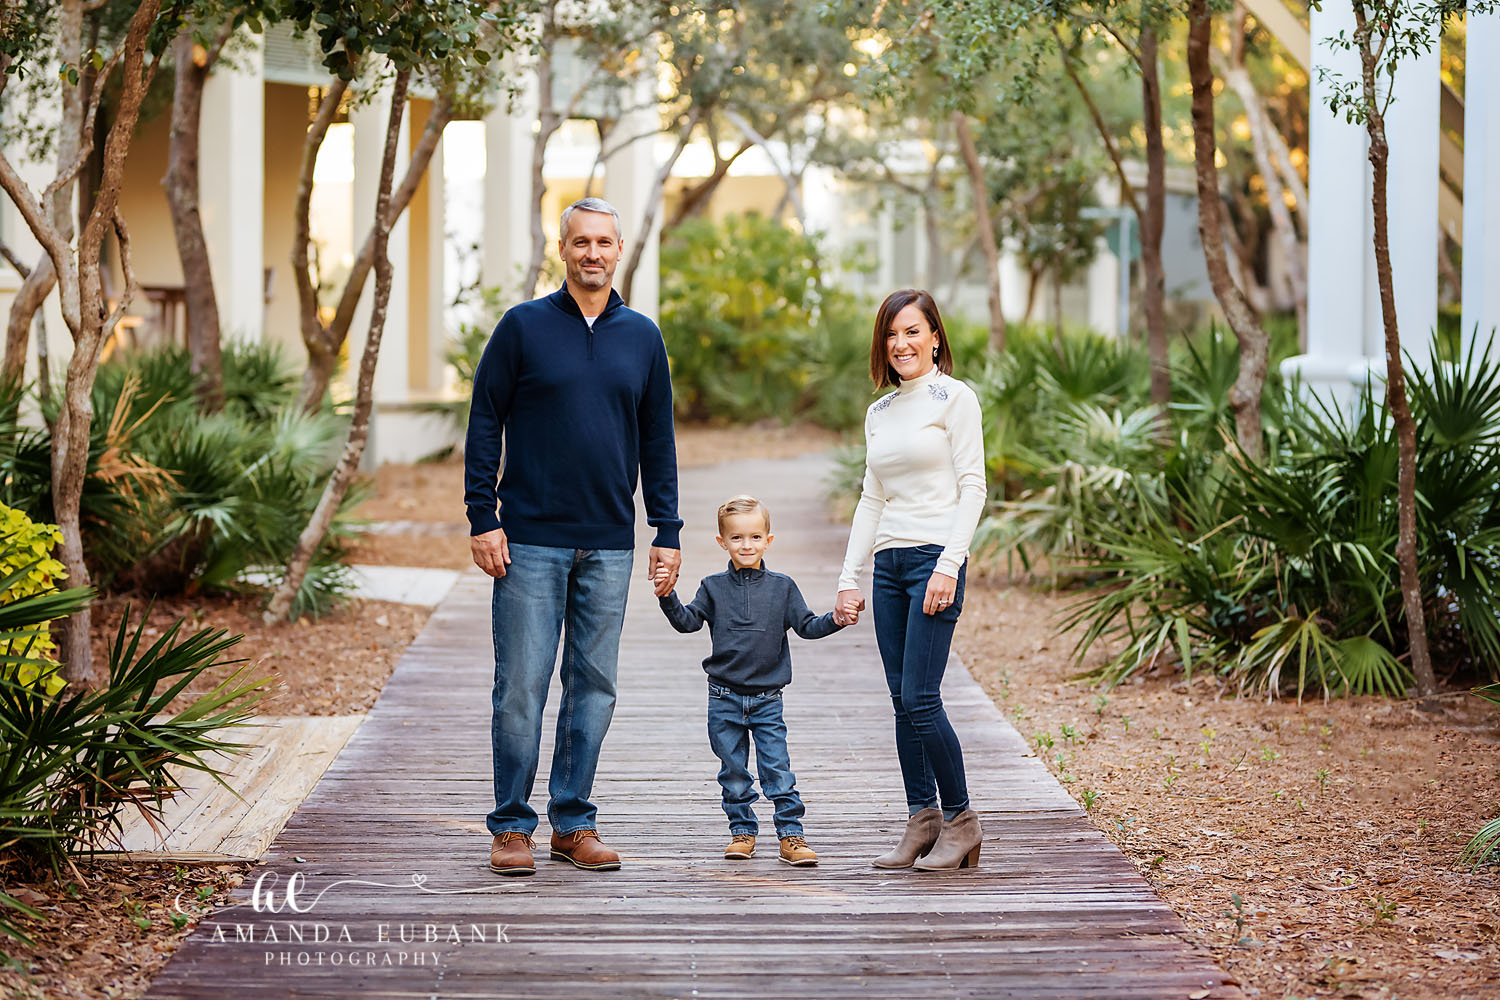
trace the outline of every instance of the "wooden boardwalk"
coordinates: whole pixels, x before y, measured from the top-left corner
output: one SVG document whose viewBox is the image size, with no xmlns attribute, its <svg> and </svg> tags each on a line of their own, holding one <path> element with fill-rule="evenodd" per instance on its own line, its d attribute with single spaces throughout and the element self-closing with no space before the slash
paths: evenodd
<svg viewBox="0 0 1500 1000">
<path fill-rule="evenodd" d="M 792 869 L 776 859 L 768 802 L 757 803 L 766 846 L 748 863 L 720 859 L 727 832 L 705 732 L 704 633 L 680 637 L 666 625 L 644 579 L 644 540 L 620 654 L 619 699 L 594 790 L 603 836 L 625 859 L 618 873 L 585 873 L 547 859 L 544 815 L 536 876 L 509 880 L 490 873 L 484 815 L 492 805 L 488 693 L 492 670 L 488 580 L 475 572 L 460 581 L 407 652 L 368 718 L 240 890 L 241 903 L 202 923 L 151 987 L 159 998 L 478 997 L 877 997 L 1238 998 L 1240 992 L 1212 962 L 1181 940 L 1182 925 L 1112 844 L 1096 831 L 956 660 L 948 672 L 944 698 L 965 750 L 972 800 L 982 816 L 986 836 L 979 870 L 948 874 L 878 871 L 868 861 L 893 843 L 906 819 L 889 709 L 868 615 L 858 627 L 815 643 L 794 639 L 794 680 L 785 700 L 792 761 L 807 808 L 806 835 L 823 860 L 815 869 Z M 726 561 L 712 540 L 714 507 L 732 492 L 754 491 L 772 507 L 776 537 L 766 563 L 795 577 L 816 611 L 830 606 L 845 535 L 822 514 L 826 461 L 815 457 L 686 471 L 683 481 L 685 592 Z M 543 811 L 558 690 L 553 682 L 534 806 Z M 263 873 L 274 902 L 253 905 L 251 888 Z M 300 877 L 294 913 L 283 892 L 294 874 Z"/>
</svg>

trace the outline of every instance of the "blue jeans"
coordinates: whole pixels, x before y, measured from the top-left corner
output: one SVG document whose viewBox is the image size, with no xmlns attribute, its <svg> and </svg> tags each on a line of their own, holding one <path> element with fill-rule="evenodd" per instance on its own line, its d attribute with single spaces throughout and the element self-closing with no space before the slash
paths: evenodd
<svg viewBox="0 0 1500 1000">
<path fill-rule="evenodd" d="M 722 791 L 722 806 L 729 820 L 731 833 L 756 835 L 758 827 L 752 805 L 757 799 L 748 765 L 749 742 L 754 739 L 757 764 L 762 792 L 775 804 L 774 822 L 778 837 L 801 836 L 804 805 L 796 789 L 790 765 L 780 690 L 758 695 L 741 695 L 710 681 L 707 720 L 711 747 L 722 763 L 718 776 Z"/>
<path fill-rule="evenodd" d="M 945 817 L 951 819 L 969 807 L 961 746 L 942 706 L 940 689 L 953 634 L 963 604 L 966 564 L 960 567 L 953 604 L 932 616 L 922 612 L 927 586 L 943 547 L 936 544 L 877 551 L 874 562 L 872 612 L 877 641 L 894 709 L 896 744 L 910 814 L 938 805 L 940 796 Z"/>
<path fill-rule="evenodd" d="M 634 550 L 582 550 L 511 543 L 508 573 L 493 583 L 494 684 L 492 694 L 492 737 L 495 808 L 486 818 L 491 834 L 514 831 L 532 834 L 538 825 L 538 814 L 529 806 L 538 764 L 544 705 L 562 636 L 562 693 L 549 785 L 548 821 L 559 835 L 596 827 L 596 809 L 589 799 L 600 749 L 615 706 L 618 650 L 633 562 Z"/>
</svg>

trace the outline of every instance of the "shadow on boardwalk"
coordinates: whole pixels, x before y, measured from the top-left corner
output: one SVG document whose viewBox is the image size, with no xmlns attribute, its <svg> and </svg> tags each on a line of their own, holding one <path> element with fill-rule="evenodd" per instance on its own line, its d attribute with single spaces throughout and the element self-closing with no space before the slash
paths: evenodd
<svg viewBox="0 0 1500 1000">
<path fill-rule="evenodd" d="M 546 859 L 544 818 L 536 876 L 512 881 L 490 874 L 484 816 L 491 805 L 488 690 L 492 668 L 487 579 L 474 572 L 460 581 L 407 652 L 375 708 L 245 885 L 241 904 L 203 922 L 152 986 L 153 997 L 899 997 L 1234 998 L 1241 994 L 1209 960 L 1181 940 L 1182 925 L 1114 847 L 1098 833 L 955 660 L 943 693 L 964 745 L 971 793 L 986 830 L 980 869 L 952 874 L 877 871 L 868 862 L 897 838 L 906 817 L 886 695 L 868 617 L 855 629 L 811 644 L 794 639 L 794 679 L 786 703 L 792 761 L 807 808 L 807 836 L 823 860 L 815 869 L 789 869 L 768 849 L 747 863 L 719 858 L 727 833 L 704 723 L 706 633 L 678 637 L 663 621 L 645 579 L 643 535 L 621 653 L 618 705 L 595 785 L 602 834 L 625 859 L 621 872 L 590 874 Z M 794 575 L 815 611 L 830 606 L 845 535 L 823 516 L 824 459 L 812 458 L 688 470 L 683 477 L 684 591 L 725 562 L 713 540 L 713 508 L 732 492 L 754 491 L 771 505 L 777 538 L 766 564 Z M 558 690 L 554 682 L 534 804 L 542 812 Z M 261 873 L 280 913 L 252 905 L 250 890 Z M 286 908 L 285 886 L 298 874 L 297 912 Z"/>
</svg>

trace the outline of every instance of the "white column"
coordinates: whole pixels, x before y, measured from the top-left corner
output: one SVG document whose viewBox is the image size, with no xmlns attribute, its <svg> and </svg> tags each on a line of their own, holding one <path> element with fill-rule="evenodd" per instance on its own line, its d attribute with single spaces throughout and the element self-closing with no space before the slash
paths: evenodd
<svg viewBox="0 0 1500 1000">
<path fill-rule="evenodd" d="M 55 289 L 45 301 L 41 310 L 50 370 L 55 380 L 60 379 L 72 355 L 72 338 L 62 315 L 60 296 Z M 7 196 L 0 194 L 0 235 L 27 267 L 34 267 L 42 257 L 42 247 L 34 238 L 26 221 Z M 7 151 L 22 180 L 38 198 L 57 174 L 56 157 L 35 160 L 26 155 L 23 143 Z M 59 89 L 52 88 L 47 99 L 28 109 L 32 126 L 57 125 L 61 119 L 61 98 Z M 0 262 L 5 277 L 0 280 L 0 328 L 8 317 L 14 291 L 23 281 L 6 263 Z M 27 380 L 37 377 L 37 345 L 34 340 L 28 344 L 26 375 Z M 18 108 L 13 105 L 0 107 L 6 125 L 16 124 L 13 119 Z M 72 217 L 76 219 L 76 207 L 71 207 Z"/>
<path fill-rule="evenodd" d="M 643 234 L 641 226 L 647 213 L 652 207 L 649 202 L 658 168 L 656 139 L 655 135 L 629 144 L 606 161 L 603 195 L 621 214 L 625 254 L 633 254 L 636 242 L 643 243 L 641 258 L 632 283 L 630 307 L 656 320 L 659 316 L 659 242 L 662 211 L 660 196 L 656 198 L 654 221 L 650 231 Z M 638 75 L 620 96 L 627 106 L 613 130 L 616 141 L 657 129 L 660 118 L 655 95 L 655 59 L 644 57 Z"/>
<path fill-rule="evenodd" d="M 1008 239 L 1003 241 L 1000 246 L 999 277 L 1000 277 L 1002 310 L 1007 320 L 1013 322 L 1019 321 L 1024 311 L 1029 282 L 1029 275 L 1019 261 L 1016 241 Z M 924 244 L 926 240 L 920 240 L 919 245 Z M 916 232 L 911 235 L 916 239 Z"/>
<path fill-rule="evenodd" d="M 204 91 L 200 136 L 200 208 L 223 337 L 258 342 L 264 334 L 265 290 L 263 233 L 264 219 L 264 125 L 265 113 L 262 38 L 245 28 L 233 43 L 233 51 L 207 80 Z"/>
<path fill-rule="evenodd" d="M 1419 365 L 1427 360 L 1438 311 L 1438 243 L 1439 127 L 1441 86 L 1438 41 L 1434 36 L 1429 52 L 1401 62 L 1391 85 L 1395 94 L 1385 118 L 1389 150 L 1387 195 L 1390 254 L 1398 329 L 1402 346 Z M 1367 324 L 1366 356 L 1384 358 L 1383 322 Z"/>
<path fill-rule="evenodd" d="M 448 339 L 444 313 L 445 301 L 445 216 L 446 194 L 444 171 L 444 143 L 439 141 L 426 172 L 427 200 L 428 205 L 425 244 L 427 260 L 427 293 L 424 312 L 427 329 L 426 339 L 428 383 L 423 390 L 438 390 L 444 386 L 445 358 Z"/>
<path fill-rule="evenodd" d="M 482 281 L 485 287 L 502 287 L 506 302 L 515 299 L 530 258 L 531 161 L 537 117 L 535 73 L 527 66 L 517 70 L 525 82 L 523 91 L 516 96 L 513 108 L 507 106 L 502 94 L 497 105 L 485 118 L 486 170 L 484 184 L 484 215 Z"/>
<path fill-rule="evenodd" d="M 1118 285 L 1120 278 L 1119 259 L 1110 251 L 1108 240 L 1101 236 L 1096 240 L 1096 254 L 1087 272 L 1088 304 L 1088 325 L 1097 332 L 1111 336 L 1120 336 L 1124 332 L 1119 328 Z"/>
<path fill-rule="evenodd" d="M 1373 258 L 1367 136 L 1363 125 L 1349 123 L 1327 108 L 1330 86 L 1319 79 L 1319 67 L 1326 68 L 1341 82 L 1359 80 L 1359 56 L 1330 43 L 1341 32 L 1351 36 L 1355 28 L 1351 7 L 1329 3 L 1311 11 L 1312 63 L 1310 82 L 1308 297 L 1308 354 L 1285 361 L 1283 372 L 1300 375 L 1305 385 L 1342 403 L 1350 401 L 1354 379 L 1363 380 L 1367 328 L 1379 324 L 1378 300 L 1372 301 Z M 1430 188 L 1438 182 L 1435 170 L 1425 182 Z"/>
<path fill-rule="evenodd" d="M 1500 67 L 1495 54 L 1500 51 L 1500 10 L 1484 14 L 1469 13 L 1467 20 L 1467 52 L 1465 81 L 1462 300 L 1462 335 L 1466 346 L 1476 335 L 1483 345 L 1500 325 Z"/>
<path fill-rule="evenodd" d="M 407 383 L 409 303 L 409 220 L 405 212 L 391 230 L 388 251 L 393 277 L 373 394 L 377 404 L 404 401 L 410 396 Z M 350 110 L 350 120 L 354 128 L 354 179 L 352 187 L 353 248 L 356 255 L 370 232 L 373 222 L 391 100 L 388 84 Z M 348 335 L 349 383 L 352 388 L 356 383 L 373 304 L 375 277 L 372 269 Z M 409 114 L 402 121 L 392 189 L 400 183 L 409 158 Z"/>
</svg>

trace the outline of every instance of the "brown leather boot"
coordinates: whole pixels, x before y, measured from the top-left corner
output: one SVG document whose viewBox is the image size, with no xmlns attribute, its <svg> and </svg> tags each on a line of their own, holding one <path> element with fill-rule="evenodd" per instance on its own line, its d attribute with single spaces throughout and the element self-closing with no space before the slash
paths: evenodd
<svg viewBox="0 0 1500 1000">
<path fill-rule="evenodd" d="M 942 812 L 936 808 L 926 808 L 912 815 L 909 819 L 900 842 L 889 852 L 872 860 L 875 867 L 886 869 L 910 868 L 917 859 L 927 855 L 937 841 L 942 827 Z"/>
<path fill-rule="evenodd" d="M 531 837 L 519 831 L 507 831 L 493 837 L 490 864 L 492 871 L 508 876 L 531 876 L 536 872 L 533 857 L 534 843 Z"/>
<path fill-rule="evenodd" d="M 594 871 L 616 870 L 620 868 L 620 859 L 618 853 L 604 845 L 594 829 L 576 831 L 563 835 L 553 832 L 550 843 L 550 855 L 552 859 L 571 862 L 577 868 Z"/>
<path fill-rule="evenodd" d="M 780 848 L 779 857 L 781 861 L 793 866 L 815 866 L 818 862 L 818 855 L 809 848 L 805 839 L 801 836 L 789 836 L 780 838 Z"/>
<path fill-rule="evenodd" d="M 732 860 L 744 860 L 753 858 L 755 853 L 756 838 L 753 834 L 733 834 L 731 841 L 724 851 L 724 858 Z"/>
<path fill-rule="evenodd" d="M 937 842 L 926 856 L 914 862 L 914 868 L 925 871 L 956 870 L 962 868 L 977 867 L 982 837 L 982 831 L 977 814 L 971 809 L 961 813 L 952 820 L 944 820 Z"/>
</svg>

